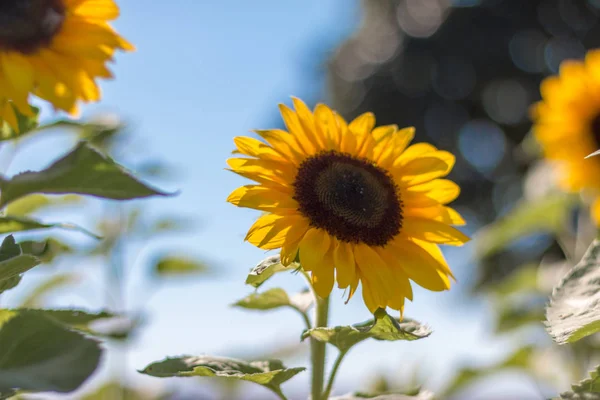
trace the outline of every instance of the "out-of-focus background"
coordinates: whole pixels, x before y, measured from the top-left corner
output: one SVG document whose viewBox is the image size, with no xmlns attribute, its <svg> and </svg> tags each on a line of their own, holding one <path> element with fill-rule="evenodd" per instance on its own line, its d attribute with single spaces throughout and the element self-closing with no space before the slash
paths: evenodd
<svg viewBox="0 0 600 400">
<path fill-rule="evenodd" d="M 369 110 L 375 113 L 378 123 L 417 127 L 416 141 L 428 141 L 458 156 L 452 176 L 463 188 L 456 206 L 469 222 L 464 231 L 471 235 L 510 211 L 524 197 L 545 196 L 546 174 L 535 161 L 536 146 L 529 137 L 528 105 L 539 99 L 539 84 L 544 77 L 556 73 L 562 59 L 583 57 L 586 50 L 600 45 L 600 2 L 593 0 L 414 0 L 194 1 L 174 0 L 168 3 L 121 0 L 117 30 L 138 47 L 136 53 L 120 55 L 113 69 L 118 79 L 103 83 L 103 102 L 84 108 L 83 119 L 125 126 L 105 143 L 114 157 L 158 186 L 181 192 L 177 197 L 129 202 L 125 205 L 98 200 L 46 210 L 45 219 L 61 216 L 111 238 L 102 244 L 77 234 L 52 231 L 50 236 L 70 246 L 73 251 L 28 274 L 19 288 L 4 295 L 3 304 L 20 304 L 41 284 L 60 275 L 66 280 L 35 300 L 47 306 L 72 306 L 123 311 L 139 317 L 139 327 L 120 327 L 131 334 L 108 342 L 109 353 L 101 369 L 74 397 L 114 398 L 98 389 L 113 381 L 133 389 L 127 398 L 152 398 L 159 393 L 184 399 L 274 399 L 270 392 L 250 384 L 227 386 L 201 379 L 155 379 L 135 372 L 167 355 L 208 354 L 245 358 L 282 357 L 290 367 L 308 364 L 307 344 L 298 343 L 302 322 L 296 314 L 283 310 L 259 315 L 229 306 L 252 291 L 244 282 L 248 270 L 268 255 L 242 240 L 258 212 L 235 208 L 224 201 L 229 193 L 246 181 L 225 170 L 234 135 L 251 135 L 250 129 L 283 127 L 277 112 L 277 102 L 289 103 L 292 94 L 312 105 L 325 101 L 349 119 Z M 443 249 L 458 279 L 451 292 L 435 293 L 415 289 L 415 301 L 406 305 L 406 315 L 433 326 L 431 337 L 414 343 L 365 342 L 353 349 L 341 369 L 334 393 L 396 389 L 409 391 L 421 385 L 447 399 L 539 399 L 551 397 L 585 372 L 586 366 L 576 362 L 578 370 L 568 372 L 562 360 L 580 356 L 556 352 L 541 324 L 544 296 L 560 274 L 552 268 L 546 284 L 512 302 L 503 301 L 530 281 L 531 270 L 521 266 L 560 262 L 563 255 L 552 235 L 538 233 L 505 248 L 476 251 L 477 241 L 462 248 Z M 59 154 L 51 151 L 74 139 L 59 130 L 22 141 L 1 163 L 10 172 L 44 167 Z M 371 318 L 358 296 L 344 306 L 341 290 L 332 293 L 332 324 L 351 324 Z M 305 372 L 283 386 L 290 399 L 306 399 L 309 375 Z M 298 276 L 281 273 L 268 283 L 294 291 L 305 286 Z M 169 274 L 168 263 L 189 263 L 190 274 Z M 45 121 L 57 118 L 49 109 L 42 109 Z M 84 206 L 90 218 L 71 210 Z"/>
</svg>

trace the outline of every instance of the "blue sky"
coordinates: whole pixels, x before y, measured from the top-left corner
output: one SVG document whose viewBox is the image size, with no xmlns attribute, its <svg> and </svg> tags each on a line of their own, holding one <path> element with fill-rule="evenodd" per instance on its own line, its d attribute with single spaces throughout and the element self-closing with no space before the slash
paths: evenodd
<svg viewBox="0 0 600 400">
<path fill-rule="evenodd" d="M 164 159 L 184 175 L 176 184 L 166 184 L 166 189 L 181 189 L 177 198 L 145 200 L 149 212 L 157 214 L 175 212 L 194 217 L 202 228 L 193 233 L 166 239 L 145 249 L 137 260 L 140 264 L 158 248 L 176 247 L 181 253 L 199 255 L 212 262 L 219 273 L 215 278 L 180 281 L 164 286 L 144 304 L 150 316 L 145 330 L 133 346 L 129 359 L 132 376 L 145 385 L 169 383 L 136 375 L 134 371 L 168 355 L 199 354 L 237 355 L 246 347 L 257 353 L 279 344 L 284 345 L 297 341 L 302 325 L 298 316 L 285 310 L 262 315 L 233 309 L 227 305 L 251 292 L 244 282 L 246 271 L 267 255 L 243 241 L 244 233 L 259 213 L 249 210 L 237 209 L 225 202 L 226 195 L 245 181 L 225 170 L 225 160 L 232 149 L 232 138 L 255 128 L 269 128 L 276 123 L 277 102 L 290 102 L 289 96 L 314 96 L 325 86 L 313 77 L 324 53 L 353 31 L 359 21 L 357 1 L 340 0 L 268 1 L 242 1 L 174 0 L 168 3 L 133 0 L 121 0 L 122 16 L 115 25 L 122 34 L 137 46 L 137 52 L 119 56 L 114 70 L 118 79 L 102 84 L 104 96 L 100 104 L 86 107 L 83 115 L 92 115 L 100 111 L 116 112 L 133 124 L 136 139 L 131 153 Z M 389 375 L 410 375 L 405 367 L 418 364 L 433 389 L 447 378 L 458 364 L 473 361 L 488 362 L 500 356 L 511 342 L 489 338 L 489 316 L 484 302 L 465 302 L 460 295 L 469 291 L 465 283 L 473 269 L 465 269 L 470 251 L 469 245 L 450 256 L 459 280 L 455 293 L 433 293 L 416 290 L 414 303 L 407 305 L 405 314 L 433 326 L 435 333 L 429 338 L 417 343 L 365 343 L 354 349 L 341 369 L 340 392 L 347 391 L 379 372 L 387 371 Z M 341 291 L 332 294 L 333 324 L 348 324 L 363 321 L 370 317 L 358 294 L 347 306 L 343 304 Z M 58 146 L 62 139 L 54 137 L 30 145 L 26 150 L 37 157 L 19 155 L 11 167 L 12 173 L 26 167 L 41 166 L 51 158 L 47 150 L 54 143 Z M 53 300 L 59 305 L 99 307 L 101 303 L 84 300 L 82 295 L 63 295 Z M 298 276 L 281 275 L 269 286 L 282 286 L 293 291 L 304 287 Z M 288 387 L 303 391 L 309 373 L 305 373 Z M 132 272 L 131 296 L 139 296 L 145 290 L 135 283 L 136 272 Z M 295 363 L 302 365 L 307 361 L 300 357 Z M 101 278 L 92 274 L 94 283 Z"/>
</svg>

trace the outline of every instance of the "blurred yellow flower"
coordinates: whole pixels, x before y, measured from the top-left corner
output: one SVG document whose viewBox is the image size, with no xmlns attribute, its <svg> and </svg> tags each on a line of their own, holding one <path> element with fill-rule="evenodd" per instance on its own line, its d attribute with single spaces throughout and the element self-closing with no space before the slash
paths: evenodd
<svg viewBox="0 0 600 400">
<path fill-rule="evenodd" d="M 111 72 L 104 65 L 112 59 L 116 50 L 133 50 L 133 46 L 118 35 L 107 22 L 119 16 L 119 9 L 113 0 L 3 0 L 0 4 L 0 118 L 16 128 L 17 122 L 14 107 L 25 115 L 31 115 L 32 111 L 29 105 L 29 95 L 33 94 L 53 104 L 54 108 L 76 115 L 78 101 L 90 102 L 99 100 L 101 96 L 95 78 L 112 78 Z"/>
<path fill-rule="evenodd" d="M 340 288 L 349 288 L 348 300 L 355 293 L 360 280 L 364 302 L 370 311 L 388 307 L 403 311 L 405 298 L 412 300 L 412 290 L 409 279 L 429 290 L 440 291 L 449 289 L 452 274 L 437 244 L 461 245 L 470 239 L 450 225 L 461 225 L 465 223 L 456 211 L 445 205 L 459 196 L 460 188 L 455 183 L 441 178 L 449 173 L 455 162 L 455 156 L 423 142 L 409 146 L 414 134 L 414 128 L 399 129 L 394 125 L 375 128 L 375 116 L 370 113 L 363 114 L 348 124 L 327 106 L 319 104 L 312 113 L 302 101 L 294 98 L 295 111 L 281 104 L 280 110 L 289 131 L 271 130 L 256 131 L 264 141 L 248 137 L 234 138 L 238 153 L 250 157 L 229 159 L 228 164 L 232 171 L 258 183 L 237 188 L 227 199 L 234 205 L 256 209 L 265 212 L 249 230 L 246 240 L 262 249 L 280 249 L 282 264 L 288 265 L 298 257 L 304 270 L 309 271 L 316 294 L 324 298 L 330 294 L 335 280 Z"/>
<path fill-rule="evenodd" d="M 540 88 L 542 100 L 532 107 L 532 116 L 535 122 L 533 129 L 535 136 L 542 146 L 545 157 L 556 163 L 559 170 L 559 184 L 565 190 L 574 192 L 585 190 L 593 194 L 596 199 L 592 206 L 592 215 L 597 224 L 600 224 L 600 157 L 584 158 L 600 148 L 600 49 L 588 52 L 584 61 L 569 60 L 561 63 L 559 75 L 546 78 L 542 83 Z"/>
</svg>

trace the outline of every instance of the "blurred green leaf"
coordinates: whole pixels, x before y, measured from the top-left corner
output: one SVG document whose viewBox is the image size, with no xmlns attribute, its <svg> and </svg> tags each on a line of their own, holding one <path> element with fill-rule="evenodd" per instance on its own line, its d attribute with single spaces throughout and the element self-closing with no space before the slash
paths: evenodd
<svg viewBox="0 0 600 400">
<path fill-rule="evenodd" d="M 5 390 L 0 390 L 0 400 L 5 400 L 17 395 L 17 392 L 11 389 L 8 390 L 4 389 Z"/>
<path fill-rule="evenodd" d="M 81 142 L 75 149 L 42 171 L 36 172 L 25 172 L 8 179 L 1 179 L 0 184 L 0 208 L 22 197 L 33 193 L 62 194 L 72 193 L 121 200 L 140 198 L 157 195 L 166 196 L 170 194 L 151 187 L 139 181 L 124 168 L 107 156 L 100 153 L 85 142 Z"/>
<path fill-rule="evenodd" d="M 534 324 L 540 326 L 544 319 L 543 304 L 526 304 L 525 302 L 515 301 L 504 301 L 497 306 L 496 328 L 496 333 L 504 333 L 530 325 Z"/>
<path fill-rule="evenodd" d="M 21 282 L 22 277 L 21 275 L 17 275 L 10 278 L 2 280 L 0 280 L 0 295 L 4 292 L 14 288 Z"/>
<path fill-rule="evenodd" d="M 39 258 L 44 263 L 50 263 L 57 257 L 61 255 L 73 253 L 74 251 L 72 247 L 55 239 L 51 238 L 44 241 L 24 241 L 19 243 L 24 254 L 29 254 Z"/>
<path fill-rule="evenodd" d="M 152 235 L 162 233 L 169 233 L 175 231 L 184 231 L 190 229 L 192 224 L 189 218 L 185 219 L 178 217 L 173 216 L 171 217 L 164 217 L 157 220 L 152 223 L 147 232 L 148 234 Z"/>
<path fill-rule="evenodd" d="M 30 309 L 18 308 L 20 309 L 2 310 L 0 312 L 25 313 L 29 315 L 39 315 L 72 328 L 79 329 L 87 329 L 90 323 L 105 319 L 115 318 L 114 314 L 104 311 L 92 313 L 86 311 L 70 309 Z"/>
<path fill-rule="evenodd" d="M 185 276 L 195 274 L 205 273 L 208 271 L 208 267 L 204 264 L 196 260 L 175 256 L 164 256 L 155 262 L 153 269 L 154 274 L 161 276 Z"/>
<path fill-rule="evenodd" d="M 517 294 L 526 293 L 541 293 L 538 282 L 538 265 L 534 263 L 521 266 L 504 279 L 488 287 L 488 290 L 493 294 L 501 298 Z"/>
<path fill-rule="evenodd" d="M 26 308 L 33 308 L 43 306 L 45 296 L 58 289 L 70 285 L 76 281 L 76 277 L 71 274 L 57 274 L 51 276 L 46 280 L 42 282 L 30 292 L 28 296 L 21 302 L 21 307 Z"/>
<path fill-rule="evenodd" d="M 302 340 L 311 337 L 322 342 L 326 342 L 336 347 L 342 352 L 348 351 L 351 347 L 364 340 L 371 338 L 378 340 L 390 341 L 405 340 L 409 341 L 421 339 L 430 335 L 431 331 L 428 327 L 410 319 L 406 319 L 399 321 L 391 317 L 382 309 L 378 309 L 374 315 L 376 319 L 350 326 L 324 327 L 315 328 L 305 331 L 302 335 Z"/>
<path fill-rule="evenodd" d="M 121 122 L 112 115 L 101 115 L 94 121 L 79 121 L 67 119 L 58 120 L 51 123 L 40 126 L 37 131 L 59 128 L 64 131 L 70 129 L 76 133 L 77 137 L 103 149 L 108 149 L 113 146 L 116 137 L 122 135 L 125 127 Z"/>
<path fill-rule="evenodd" d="M 582 381 L 577 384 L 573 384 L 571 387 L 572 391 L 561 393 L 560 398 L 567 400 L 596 400 L 600 399 L 600 365 L 594 370 L 589 373 L 590 378 L 586 379 Z"/>
<path fill-rule="evenodd" d="M 309 292 L 303 292 L 291 297 L 281 288 L 273 288 L 261 293 L 254 293 L 236 302 L 233 305 L 241 308 L 257 310 L 270 310 L 285 307 L 290 307 L 302 313 L 306 312 L 313 302 L 313 295 Z"/>
<path fill-rule="evenodd" d="M 496 364 L 487 367 L 469 368 L 460 368 L 454 377 L 443 392 L 444 398 L 452 396 L 460 391 L 465 389 L 477 381 L 483 378 L 508 369 L 528 369 L 531 358 L 535 350 L 533 347 L 524 347 L 517 350 L 501 361 Z"/>
<path fill-rule="evenodd" d="M 40 260 L 33 256 L 26 254 L 22 254 L 21 247 L 15 243 L 14 236 L 10 235 L 5 238 L 0 246 L 0 284 L 1 286 L 3 281 L 12 279 L 40 264 Z"/>
<path fill-rule="evenodd" d="M 249 272 L 245 283 L 254 287 L 254 288 L 258 288 L 266 281 L 276 273 L 286 270 L 294 270 L 300 267 L 297 263 L 293 263 L 289 266 L 287 268 L 281 264 L 279 255 L 275 255 L 269 257 L 262 261 Z"/>
<path fill-rule="evenodd" d="M 77 231 L 97 239 L 101 239 L 101 237 L 77 225 L 68 223 L 44 223 L 37 220 L 26 217 L 14 216 L 0 216 L 0 234 L 5 233 L 43 229 L 58 228 L 68 230 Z"/>
<path fill-rule="evenodd" d="M 28 117 L 22 114 L 16 107 L 12 106 L 17 118 L 18 127 L 18 131 L 14 130 L 5 120 L 0 125 L 0 141 L 10 140 L 19 138 L 25 135 L 34 131 L 38 125 L 38 118 L 40 109 L 32 106 L 33 115 L 32 117 Z"/>
<path fill-rule="evenodd" d="M 157 389 L 155 387 L 144 390 L 131 387 L 122 386 L 119 382 L 108 382 L 100 387 L 94 392 L 81 397 L 81 400 L 147 400 L 166 400 L 173 397 L 168 393 L 156 393 Z"/>
<path fill-rule="evenodd" d="M 356 393 L 344 395 L 342 396 L 330 397 L 329 400 L 358 400 L 362 399 L 381 400 L 432 400 L 435 398 L 432 392 L 424 391 L 414 396 L 402 394 L 373 394 L 373 395 L 365 393 Z"/>
<path fill-rule="evenodd" d="M 292 378 L 306 368 L 286 368 L 281 361 L 273 360 L 248 362 L 226 358 L 205 356 L 199 357 L 185 356 L 176 358 L 168 358 L 162 361 L 153 363 L 147 366 L 141 373 L 157 377 L 186 377 L 195 376 L 218 377 L 225 379 L 243 380 L 253 382 L 266 387 L 276 393 L 281 394 L 280 385 Z"/>
<path fill-rule="evenodd" d="M 68 195 L 51 197 L 40 194 L 32 194 L 20 198 L 11 203 L 5 210 L 5 215 L 16 216 L 24 216 L 48 207 L 55 206 L 70 205 L 78 203 L 82 201 L 81 197 L 77 195 Z"/>
<path fill-rule="evenodd" d="M 546 326 L 550 334 L 557 343 L 562 344 L 573 342 L 600 330 L 600 241 L 595 240 L 591 245 L 582 259 L 574 268 L 570 270 L 557 286 L 553 290 L 549 305 L 546 310 Z"/>
<path fill-rule="evenodd" d="M 495 222 L 482 229 L 476 238 L 476 253 L 479 258 L 489 257 L 520 238 L 539 232 L 556 232 L 564 229 L 568 214 L 572 207 L 578 200 L 577 196 L 561 193 L 555 193 L 542 199 L 537 199 L 533 202 L 522 202 L 516 206 L 506 215 Z"/>
<path fill-rule="evenodd" d="M 16 389 L 39 392 L 44 391 L 70 392 L 78 388 L 96 369 L 100 361 L 101 351 L 100 347 L 96 341 L 76 332 L 69 330 L 51 318 L 37 312 L 1 310 L 0 315 L 0 350 L 0 393 Z"/>
</svg>

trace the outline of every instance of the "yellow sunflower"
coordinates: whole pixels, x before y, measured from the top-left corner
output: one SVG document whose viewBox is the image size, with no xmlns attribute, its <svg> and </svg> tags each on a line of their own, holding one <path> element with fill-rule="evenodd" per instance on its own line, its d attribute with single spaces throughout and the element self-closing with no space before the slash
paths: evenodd
<svg viewBox="0 0 600 400">
<path fill-rule="evenodd" d="M 595 199 L 592 206 L 592 215 L 596 223 L 600 225 L 600 157 L 584 158 L 600 148 L 600 50 L 594 50 L 587 53 L 584 61 L 569 60 L 561 63 L 559 75 L 546 78 L 542 83 L 540 88 L 542 100 L 532 107 L 532 116 L 535 123 L 533 131 L 543 150 L 545 157 L 557 164 L 559 175 L 559 184 L 565 190 L 573 192 L 584 191 L 591 194 Z"/>
<path fill-rule="evenodd" d="M 370 113 L 363 114 L 349 124 L 324 104 L 317 105 L 313 113 L 299 99 L 293 99 L 295 111 L 281 104 L 280 110 L 288 130 L 264 130 L 256 132 L 264 141 L 248 137 L 234 138 L 238 153 L 249 157 L 228 159 L 228 164 L 233 172 L 258 183 L 237 188 L 227 199 L 236 206 L 252 208 L 265 212 L 249 230 L 246 240 L 262 249 L 280 249 L 281 261 L 286 266 L 298 258 L 304 270 L 309 271 L 316 294 L 324 298 L 330 294 L 335 280 L 340 288 L 349 288 L 349 300 L 361 281 L 364 302 L 370 311 L 388 307 L 403 311 L 405 298 L 412 300 L 411 280 L 429 290 L 440 291 L 449 289 L 452 274 L 437 244 L 461 245 L 470 239 L 450 225 L 461 225 L 465 223 L 456 211 L 445 205 L 459 196 L 460 189 L 455 183 L 441 178 L 449 173 L 455 162 L 454 156 L 429 144 L 421 143 L 408 146 L 414 135 L 414 128 L 399 129 L 394 125 L 375 128 L 375 116 Z"/>
<path fill-rule="evenodd" d="M 96 82 L 96 78 L 111 78 L 112 74 L 106 67 L 106 63 L 112 59 L 116 50 L 133 50 L 133 46 L 117 34 L 107 22 L 118 17 L 119 9 L 113 0 L 2 0 L 0 4 L 0 118 L 16 129 L 17 123 L 15 108 L 25 115 L 31 115 L 32 111 L 29 105 L 29 95 L 33 94 L 52 103 L 55 108 L 76 115 L 78 101 L 90 102 L 100 100 L 100 91 Z"/>
</svg>

